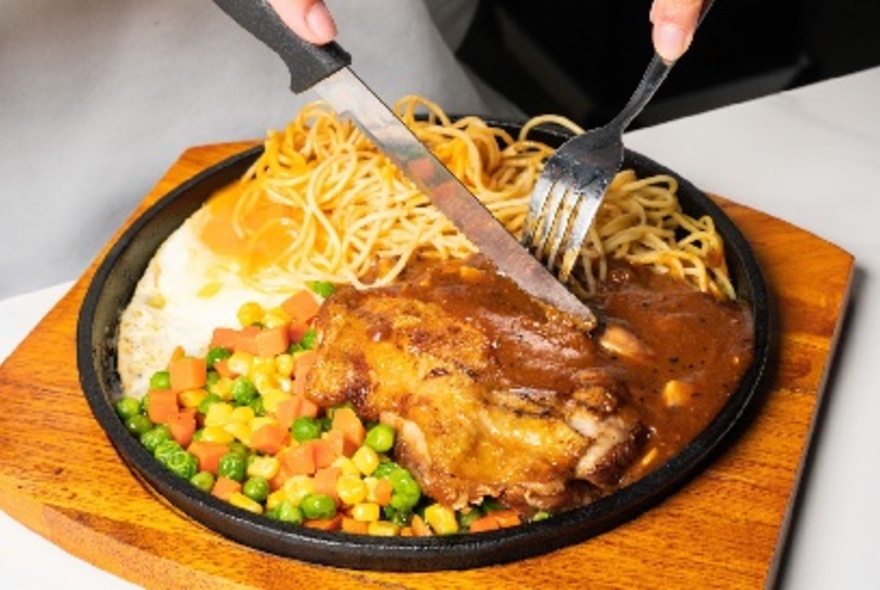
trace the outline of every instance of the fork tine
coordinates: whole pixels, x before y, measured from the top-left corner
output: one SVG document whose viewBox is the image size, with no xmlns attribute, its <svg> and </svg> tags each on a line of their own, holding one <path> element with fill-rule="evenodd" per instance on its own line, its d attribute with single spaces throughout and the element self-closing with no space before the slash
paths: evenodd
<svg viewBox="0 0 880 590">
<path fill-rule="evenodd" d="M 600 205 L 609 184 L 608 178 L 598 177 L 577 195 L 577 209 L 574 220 L 571 224 L 558 274 L 559 279 L 565 282 L 572 271 L 582 249 L 596 212 Z"/>
<path fill-rule="evenodd" d="M 566 236 L 570 236 L 570 232 L 572 227 L 571 220 L 578 209 L 581 197 L 577 190 L 563 182 L 558 182 L 556 188 L 563 195 L 561 199 L 559 208 L 556 212 L 552 238 L 549 244 L 549 250 L 547 253 L 547 264 L 555 267 L 558 260 L 558 254 L 564 242 L 567 248 L 571 238 L 566 239 Z"/>
<path fill-rule="evenodd" d="M 545 266 L 552 270 L 555 264 L 556 256 L 563 240 L 565 229 L 565 223 L 564 216 L 566 208 L 566 202 L 565 198 L 568 193 L 568 185 L 562 181 L 557 181 L 553 186 L 545 205 L 544 215 L 537 238 L 537 255 L 544 259 Z"/>
<path fill-rule="evenodd" d="M 554 181 L 550 179 L 548 174 L 542 174 L 537 180 L 532 192 L 529 203 L 529 208 L 524 223 L 520 242 L 534 253 L 535 245 L 535 237 L 540 225 L 548 196 L 553 185 Z"/>
</svg>

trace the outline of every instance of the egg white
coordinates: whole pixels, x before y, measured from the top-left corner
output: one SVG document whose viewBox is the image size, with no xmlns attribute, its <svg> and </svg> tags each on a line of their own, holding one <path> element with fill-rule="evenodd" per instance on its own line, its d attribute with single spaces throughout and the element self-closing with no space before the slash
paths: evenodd
<svg viewBox="0 0 880 590">
<path fill-rule="evenodd" d="M 236 312 L 243 303 L 254 301 L 267 308 L 278 305 L 294 291 L 266 292 L 242 280 L 237 261 L 217 254 L 206 246 L 199 237 L 199 230 L 209 214 L 208 208 L 202 208 L 184 222 L 159 248 L 138 283 L 131 301 L 122 314 L 118 334 L 118 370 L 124 395 L 140 397 L 148 391 L 150 378 L 154 372 L 165 369 L 175 348 L 180 345 L 188 355 L 205 356 L 214 327 L 240 327 Z"/>
</svg>

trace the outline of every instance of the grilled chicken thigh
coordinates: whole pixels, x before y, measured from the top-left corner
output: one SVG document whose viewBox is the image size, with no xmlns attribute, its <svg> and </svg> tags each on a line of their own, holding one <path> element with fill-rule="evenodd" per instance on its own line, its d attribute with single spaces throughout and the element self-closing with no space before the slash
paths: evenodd
<svg viewBox="0 0 880 590">
<path fill-rule="evenodd" d="M 621 384 L 608 371 L 595 368 L 595 345 L 574 321 L 521 292 L 511 281 L 497 274 L 492 266 L 478 258 L 469 263 L 438 265 L 415 279 L 396 286 L 365 291 L 340 290 L 325 303 L 318 319 L 318 359 L 308 377 L 307 392 L 321 406 L 351 401 L 363 416 L 393 425 L 398 430 L 397 460 L 412 471 L 428 495 L 456 509 L 490 496 L 524 513 L 581 506 L 614 486 L 639 451 L 647 432 L 619 396 Z"/>
</svg>

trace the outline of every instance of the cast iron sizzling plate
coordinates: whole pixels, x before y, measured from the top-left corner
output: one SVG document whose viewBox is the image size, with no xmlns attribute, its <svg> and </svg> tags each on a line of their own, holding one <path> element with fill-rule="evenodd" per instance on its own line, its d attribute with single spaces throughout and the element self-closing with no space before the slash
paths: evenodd
<svg viewBox="0 0 880 590">
<path fill-rule="evenodd" d="M 710 214 L 726 243 L 729 268 L 740 297 L 750 304 L 755 326 L 755 358 L 726 405 L 706 429 L 669 462 L 638 481 L 590 505 L 537 522 L 489 532 L 438 537 L 376 537 L 321 531 L 279 522 L 237 508 L 195 488 L 160 465 L 126 429 L 114 410 L 113 401 L 120 391 L 115 344 L 119 320 L 151 258 L 165 239 L 215 191 L 239 178 L 262 151 L 261 145 L 233 156 L 193 177 L 162 198 L 131 225 L 109 252 L 93 277 L 80 312 L 77 330 L 78 366 L 81 384 L 94 415 L 132 471 L 177 508 L 204 525 L 240 543 L 275 554 L 316 563 L 356 569 L 407 571 L 428 571 L 472 568 L 524 559 L 589 539 L 633 518 L 662 501 L 703 468 L 748 423 L 762 391 L 771 344 L 771 322 L 767 288 L 749 244 L 725 213 L 701 191 L 668 169 L 639 154 L 627 150 L 624 166 L 634 168 L 639 176 L 669 174 L 678 178 L 680 203 L 692 215 Z M 567 136 L 550 132 L 536 133 L 535 137 L 558 146 Z M 518 125 L 493 122 L 515 132 Z"/>
</svg>

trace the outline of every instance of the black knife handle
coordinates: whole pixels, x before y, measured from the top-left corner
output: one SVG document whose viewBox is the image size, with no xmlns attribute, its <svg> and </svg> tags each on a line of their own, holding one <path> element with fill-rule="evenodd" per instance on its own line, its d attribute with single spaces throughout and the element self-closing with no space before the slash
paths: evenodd
<svg viewBox="0 0 880 590">
<path fill-rule="evenodd" d="M 290 88 L 295 93 L 301 93 L 335 72 L 351 64 L 351 56 L 334 41 L 322 46 L 318 46 L 304 40 L 291 31 L 266 0 L 213 0 L 217 5 L 240 25 L 260 40 L 281 57 L 288 68 L 291 76 Z"/>
</svg>

